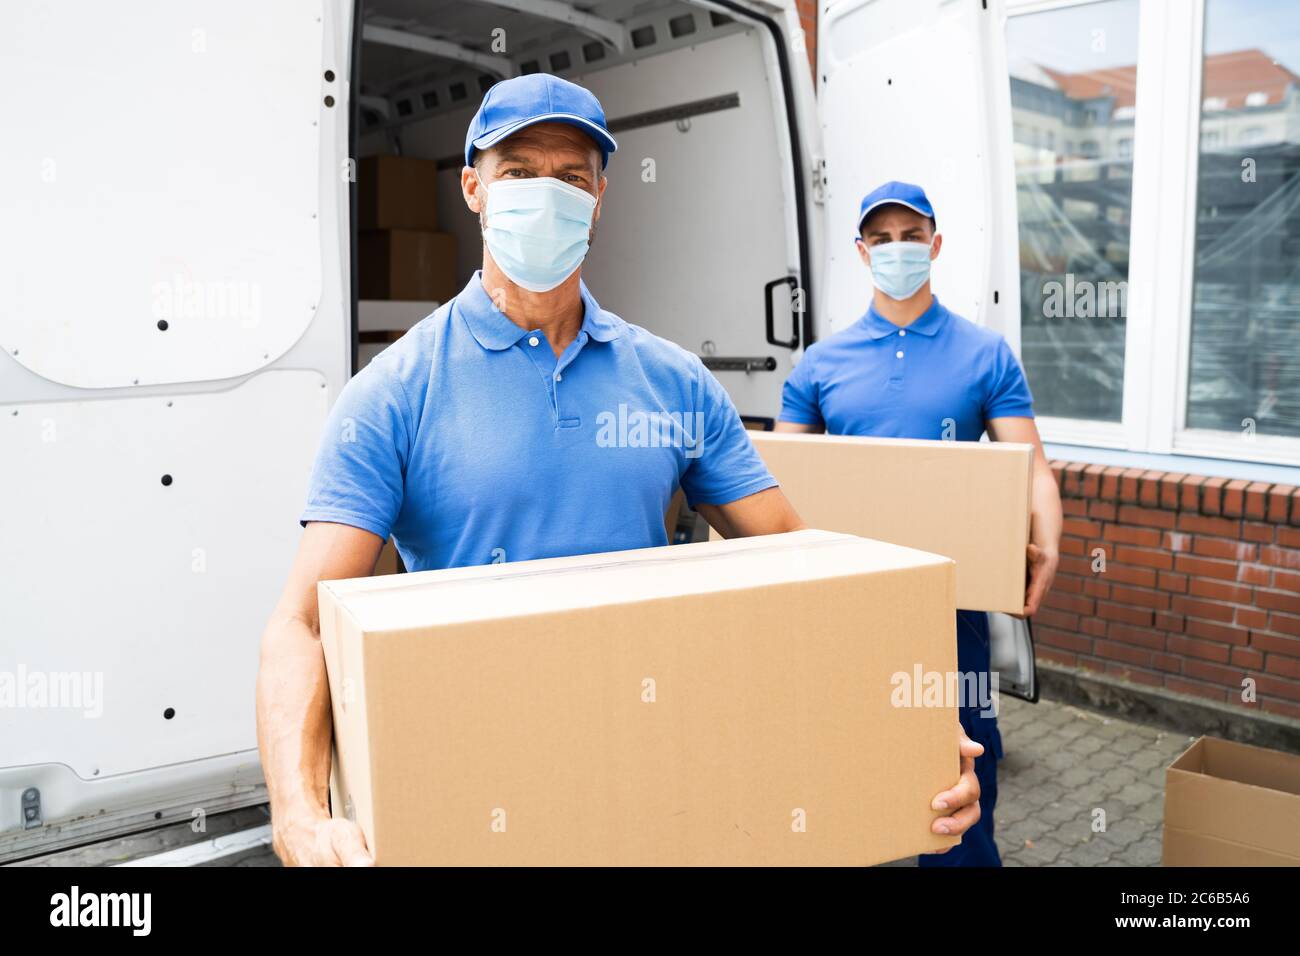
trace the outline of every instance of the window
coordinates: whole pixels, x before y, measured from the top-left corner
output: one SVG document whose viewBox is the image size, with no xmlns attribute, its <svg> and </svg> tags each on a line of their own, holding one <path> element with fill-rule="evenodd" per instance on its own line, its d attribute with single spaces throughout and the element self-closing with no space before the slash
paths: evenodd
<svg viewBox="0 0 1300 956">
<path fill-rule="evenodd" d="M 1022 357 L 1046 440 L 1160 454 L 1183 454 L 1300 465 L 1300 4 L 1273 0 L 1210 0 L 1152 3 L 1135 0 L 1008 0 L 1007 40 L 1020 237 Z M 1059 155 L 1029 145 L 1049 130 L 1064 147 Z"/>
<path fill-rule="evenodd" d="M 1216 104 L 1213 122 L 1228 132 L 1222 147 L 1203 138 L 1196 181 L 1194 273 L 1185 420 L 1186 427 L 1242 435 L 1300 437 L 1300 10 L 1281 7 L 1271 0 L 1207 0 L 1205 7 L 1203 72 L 1205 127 L 1211 101 Z M 1267 126 L 1258 122 L 1264 102 L 1277 102 L 1278 123 Z M 1244 75 L 1270 88 L 1241 95 L 1236 89 Z"/>
<path fill-rule="evenodd" d="M 1099 3 L 1013 17 L 1008 24 L 1008 59 L 1011 64 L 1012 115 L 1017 120 L 1015 154 L 1020 229 L 1022 357 L 1040 416 L 1119 422 L 1122 414 L 1126 323 L 1124 287 L 1128 277 L 1129 213 L 1131 205 L 1131 140 L 1107 136 L 1117 121 L 1125 131 L 1133 128 L 1137 69 L 1138 0 L 1105 0 Z M 1064 136 L 1064 156 L 1032 149 L 1039 128 Z"/>
</svg>

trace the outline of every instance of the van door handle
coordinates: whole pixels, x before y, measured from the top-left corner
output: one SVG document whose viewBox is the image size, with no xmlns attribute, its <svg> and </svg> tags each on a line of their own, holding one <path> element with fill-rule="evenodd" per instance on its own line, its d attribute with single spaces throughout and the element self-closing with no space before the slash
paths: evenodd
<svg viewBox="0 0 1300 956">
<path fill-rule="evenodd" d="M 792 337 L 787 340 L 777 339 L 775 332 L 775 318 L 773 292 L 777 287 L 784 285 L 788 287 L 793 297 L 798 287 L 797 279 L 793 276 L 788 275 L 767 282 L 764 287 L 766 340 L 768 344 L 793 350 L 798 348 L 800 343 L 799 315 L 797 311 L 793 311 Z"/>
</svg>

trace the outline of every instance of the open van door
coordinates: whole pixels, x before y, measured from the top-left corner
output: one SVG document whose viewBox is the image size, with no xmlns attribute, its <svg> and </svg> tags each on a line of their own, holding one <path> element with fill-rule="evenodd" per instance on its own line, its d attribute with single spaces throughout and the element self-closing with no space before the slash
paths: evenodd
<svg viewBox="0 0 1300 956">
<path fill-rule="evenodd" d="M 866 311 L 873 286 L 854 244 L 860 199 L 881 182 L 899 180 L 922 184 L 933 203 L 944 245 L 934 265 L 934 288 L 944 304 L 960 315 L 1001 332 L 1018 353 L 1019 295 L 1016 216 L 1009 83 L 1005 60 L 1005 21 L 1002 0 L 832 0 L 823 4 L 819 20 L 818 67 L 827 206 L 825 213 L 826 272 L 822 290 L 823 337 L 851 325 Z"/>
<path fill-rule="evenodd" d="M 0 526 L 0 860 L 13 859 L 133 828 L 186 820 L 200 831 L 205 814 L 265 800 L 255 736 L 254 691 L 260 636 L 284 582 L 301 531 L 296 523 L 323 420 L 350 371 L 348 88 L 352 11 L 342 0 L 162 0 L 124 5 L 88 0 L 10 0 L 0 13 L 0 110 L 6 129 L 0 159 Z"/>
</svg>

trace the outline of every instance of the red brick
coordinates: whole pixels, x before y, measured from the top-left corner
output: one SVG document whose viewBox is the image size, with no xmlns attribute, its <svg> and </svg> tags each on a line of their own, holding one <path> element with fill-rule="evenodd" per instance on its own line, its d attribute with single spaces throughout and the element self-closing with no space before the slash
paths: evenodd
<svg viewBox="0 0 1300 956">
<path fill-rule="evenodd" d="M 1183 631 L 1185 626 L 1185 620 L 1183 616 L 1164 612 L 1157 612 L 1155 615 L 1155 626 L 1162 630 L 1175 633 Z"/>
<path fill-rule="evenodd" d="M 1248 668 L 1252 670 L 1258 670 L 1264 667 L 1266 657 L 1261 653 L 1253 649 L 1236 646 L 1231 649 L 1231 656 L 1230 661 L 1233 665 Z M 1277 657 L 1278 660 L 1286 660 L 1286 658 Z"/>
<path fill-rule="evenodd" d="M 1123 524 L 1107 524 L 1104 530 L 1104 540 L 1154 548 L 1162 547 L 1162 532 L 1158 529 L 1146 527 L 1135 527 Z"/>
<path fill-rule="evenodd" d="M 1269 630 L 1294 636 L 1300 636 L 1300 617 L 1295 617 L 1275 611 L 1270 613 Z"/>
<path fill-rule="evenodd" d="M 1129 645 L 1116 642 L 1102 640 L 1096 642 L 1094 652 L 1097 656 L 1108 659 L 1122 661 L 1139 666 L 1151 666 L 1151 652 L 1146 650 L 1133 647 Z"/>
<path fill-rule="evenodd" d="M 1043 598 L 1043 606 L 1063 611 L 1084 615 L 1089 615 L 1093 613 L 1093 601 L 1089 598 L 1063 593 L 1053 589 Z"/>
<path fill-rule="evenodd" d="M 1085 468 L 1080 489 L 1081 495 L 1088 498 L 1094 498 L 1099 494 L 1100 486 L 1100 478 L 1104 471 L 1106 466 L 1099 464 L 1090 464 Z"/>
<path fill-rule="evenodd" d="M 1270 577 L 1272 573 L 1268 568 L 1257 565 L 1241 564 L 1238 569 L 1237 579 L 1244 583 L 1255 585 L 1263 585 L 1267 586 L 1270 582 Z"/>
<path fill-rule="evenodd" d="M 1171 676 L 1166 679 L 1165 686 L 1169 689 L 1179 693 L 1217 700 L 1221 702 L 1227 699 L 1227 691 L 1221 688 L 1195 681 L 1189 681 Z"/>
<path fill-rule="evenodd" d="M 1300 721 L 1300 705 L 1294 705 L 1283 701 L 1267 698 L 1260 702 L 1259 706 L 1264 710 L 1271 713 L 1277 713 Z"/>
<path fill-rule="evenodd" d="M 1201 536 L 1196 536 L 1193 542 L 1192 553 L 1203 556 L 1227 559 L 1237 561 L 1255 561 L 1258 553 L 1258 545 L 1248 542 Z"/>
<path fill-rule="evenodd" d="M 1107 583 L 1095 578 L 1084 582 L 1083 589 L 1083 593 L 1091 597 L 1095 597 L 1106 598 L 1110 596 L 1110 587 Z"/>
<path fill-rule="evenodd" d="M 1275 588 L 1300 593 L 1300 574 L 1279 569 L 1272 572 L 1272 586 Z"/>
<path fill-rule="evenodd" d="M 1188 593 L 1194 597 L 1207 598 L 1211 600 L 1233 602 L 1239 604 L 1250 604 L 1253 592 L 1250 587 L 1207 578 L 1191 578 L 1189 585 Z"/>
<path fill-rule="evenodd" d="M 1061 538 L 1058 544 L 1058 552 L 1062 555 L 1068 555 L 1083 556 L 1089 552 L 1084 539 L 1066 535 Z"/>
<path fill-rule="evenodd" d="M 1119 509 L 1118 520 L 1123 523 L 1167 529 L 1171 529 L 1175 527 L 1177 519 L 1175 513 L 1129 505 L 1121 505 Z"/>
<path fill-rule="evenodd" d="M 1108 562 L 1105 577 L 1110 580 L 1145 587 L 1155 587 L 1157 582 L 1157 571 L 1153 569 L 1122 564 L 1117 562 L 1113 563 Z"/>
<path fill-rule="evenodd" d="M 1266 517 L 1268 506 L 1268 494 L 1272 486 L 1269 482 L 1254 482 L 1247 486 L 1244 495 L 1244 517 L 1260 520 Z"/>
<path fill-rule="evenodd" d="M 1268 505 L 1268 512 L 1267 516 L 1269 521 L 1284 524 L 1288 521 L 1292 500 L 1298 489 L 1292 485 L 1275 485 L 1267 495 Z"/>
<path fill-rule="evenodd" d="M 1087 514 L 1088 509 L 1086 501 L 1076 498 L 1063 498 L 1061 502 L 1063 514 L 1083 516 Z"/>
<path fill-rule="evenodd" d="M 1245 496 L 1246 489 L 1251 483 L 1243 479 L 1237 479 L 1228 481 L 1223 490 L 1222 514 L 1229 517 L 1240 517 L 1244 514 Z"/>
<path fill-rule="evenodd" d="M 1255 676 L 1257 689 L 1261 692 L 1273 696 L 1280 696 L 1293 701 L 1300 701 L 1300 682 L 1264 674 Z"/>
<path fill-rule="evenodd" d="M 1258 543 L 1273 543 L 1275 535 L 1275 528 L 1273 524 L 1258 522 L 1243 522 L 1242 535 L 1243 539 Z"/>
<path fill-rule="evenodd" d="M 1271 633 L 1252 629 L 1250 637 L 1250 646 L 1270 654 L 1282 654 L 1294 657 L 1300 658 L 1300 636 L 1293 636 Z"/>
<path fill-rule="evenodd" d="M 1119 484 L 1119 497 L 1122 502 L 1137 502 L 1139 498 L 1139 488 L 1141 476 L 1145 473 L 1143 468 L 1130 468 L 1123 471 Z"/>
<path fill-rule="evenodd" d="M 1198 600 L 1182 596 L 1175 596 L 1172 600 L 1172 608 L 1175 612 L 1184 614 L 1189 617 L 1226 623 L 1232 622 L 1234 618 L 1234 609 L 1231 605 L 1214 602 Z"/>
<path fill-rule="evenodd" d="M 1161 545 L 1164 549 L 1175 552 L 1190 552 L 1194 539 L 1193 535 L 1183 532 L 1164 532 Z"/>
<path fill-rule="evenodd" d="M 1300 549 L 1300 528 L 1282 527 L 1276 528 L 1276 542 L 1279 546 Z"/>
<path fill-rule="evenodd" d="M 1088 560 L 1063 554 L 1060 559 L 1058 566 L 1058 572 L 1068 574 L 1076 575 L 1082 577 L 1092 575 L 1091 564 Z"/>
<path fill-rule="evenodd" d="M 1106 622 L 1094 617 L 1089 617 L 1080 620 L 1079 627 L 1079 632 L 1095 637 L 1104 637 L 1106 633 Z"/>
<path fill-rule="evenodd" d="M 1293 658 L 1278 654 L 1269 654 L 1266 661 L 1263 654 L 1259 654 L 1260 660 L 1265 663 L 1261 665 L 1255 665 L 1271 673 L 1294 679 L 1300 679 L 1300 659 Z"/>
<path fill-rule="evenodd" d="M 1119 545 L 1115 549 L 1115 557 L 1118 562 L 1162 570 L 1169 570 L 1175 567 L 1174 556 L 1166 552 Z"/>
<path fill-rule="evenodd" d="M 1300 526 L 1300 487 L 1292 496 L 1290 511 L 1290 524 Z"/>
<path fill-rule="evenodd" d="M 1113 503 L 1105 501 L 1089 501 L 1087 509 L 1087 514 L 1089 517 L 1105 521 L 1114 521 L 1117 515 L 1117 511 L 1116 507 Z"/>
<path fill-rule="evenodd" d="M 1166 642 L 1166 650 L 1186 658 L 1192 657 L 1224 664 L 1229 662 L 1232 648 L 1228 645 L 1216 642 L 1195 639 L 1177 635 L 1169 635 Z"/>
<path fill-rule="evenodd" d="M 1101 535 L 1103 526 L 1098 522 L 1076 517 L 1070 517 L 1063 520 L 1062 530 L 1064 534 L 1072 535 L 1086 538 Z"/>
<path fill-rule="evenodd" d="M 1139 502 L 1147 507 L 1160 507 L 1160 482 L 1165 476 L 1164 472 L 1153 470 L 1145 471 L 1139 481 Z"/>
<path fill-rule="evenodd" d="M 1035 623 L 1051 628 L 1056 628 L 1066 631 L 1072 631 L 1077 630 L 1079 619 L 1075 614 L 1057 610 L 1049 607 L 1041 607 L 1034 617 Z"/>
<path fill-rule="evenodd" d="M 1277 591 L 1262 589 L 1256 589 L 1254 603 L 1256 607 L 1276 611 L 1282 611 L 1300 615 L 1300 595 L 1295 594 L 1284 591 Z"/>
<path fill-rule="evenodd" d="M 1234 563 L 1220 560 L 1184 555 L 1177 555 L 1173 560 L 1173 565 L 1175 570 L 1194 576 L 1210 577 L 1225 580 L 1236 580 L 1238 573 L 1238 566 Z"/>
<path fill-rule="evenodd" d="M 1082 579 L 1073 575 L 1057 574 L 1053 581 L 1051 592 L 1061 592 L 1075 594 L 1082 593 L 1085 581 Z"/>
<path fill-rule="evenodd" d="M 1096 606 L 1096 616 L 1111 621 L 1117 621 L 1134 625 L 1150 627 L 1154 622 L 1153 612 L 1149 609 L 1142 609 L 1129 607 L 1104 601 L 1097 601 Z"/>
<path fill-rule="evenodd" d="M 1178 530 L 1201 534 L 1205 534 L 1236 539 L 1241 537 L 1241 522 L 1221 517 L 1209 517 L 1201 515 L 1179 514 L 1176 526 Z"/>
<path fill-rule="evenodd" d="M 1247 629 L 1188 617 L 1186 621 L 1186 633 L 1191 636 L 1232 644 L 1244 645 L 1248 644 L 1252 632 Z"/>
<path fill-rule="evenodd" d="M 1185 662 L 1184 672 L 1186 676 L 1225 685 L 1240 690 L 1242 680 L 1246 675 L 1240 669 L 1216 664 L 1196 659 L 1190 659 Z"/>
<path fill-rule="evenodd" d="M 1156 650 L 1166 650 L 1166 635 L 1158 631 L 1146 628 L 1134 627 L 1123 624 L 1111 623 L 1107 629 L 1107 637 L 1113 640 L 1128 644 Z"/>
<path fill-rule="evenodd" d="M 1164 610 L 1170 608 L 1170 599 L 1169 595 L 1160 591 L 1135 588 L 1117 585 L 1112 588 L 1111 597 L 1115 602 L 1158 610 Z"/>
<path fill-rule="evenodd" d="M 1237 607 L 1234 621 L 1236 625 L 1253 629 L 1265 629 L 1267 625 L 1267 612 L 1255 608 Z"/>
<path fill-rule="evenodd" d="M 1081 653 L 1091 653 L 1092 641 L 1086 638 L 1081 637 L 1069 630 L 1061 630 L 1054 628 L 1036 626 L 1034 634 L 1036 643 Z"/>
<path fill-rule="evenodd" d="M 1188 476 L 1181 473 L 1165 473 L 1159 481 L 1159 506 L 1168 510 L 1177 510 L 1180 506 L 1180 498 L 1181 484 Z"/>
<path fill-rule="evenodd" d="M 1175 572 L 1159 572 L 1158 581 L 1159 588 L 1166 591 L 1174 593 L 1183 593 L 1187 592 L 1189 579 L 1186 575 Z"/>
<path fill-rule="evenodd" d="M 1102 474 L 1100 496 L 1104 500 L 1115 500 L 1119 498 L 1119 480 L 1126 470 L 1118 466 L 1112 466 L 1105 469 Z"/>
<path fill-rule="evenodd" d="M 1264 564 L 1295 570 L 1300 570 L 1300 550 L 1269 545 L 1260 547 L 1259 560 Z"/>
<path fill-rule="evenodd" d="M 1206 515 L 1219 515 L 1222 510 L 1223 487 L 1227 484 L 1227 479 L 1215 477 L 1207 479 L 1202 485 L 1201 492 L 1201 512 Z"/>
<path fill-rule="evenodd" d="M 1180 484 L 1180 506 L 1182 510 L 1191 511 L 1196 511 L 1200 509 L 1201 488 L 1205 480 L 1204 476 L 1194 475 L 1187 475 Z"/>
<path fill-rule="evenodd" d="M 1182 658 L 1175 655 L 1163 653 L 1152 653 L 1152 662 L 1155 667 L 1160 670 L 1176 674 L 1181 673 L 1182 667 Z"/>
</svg>

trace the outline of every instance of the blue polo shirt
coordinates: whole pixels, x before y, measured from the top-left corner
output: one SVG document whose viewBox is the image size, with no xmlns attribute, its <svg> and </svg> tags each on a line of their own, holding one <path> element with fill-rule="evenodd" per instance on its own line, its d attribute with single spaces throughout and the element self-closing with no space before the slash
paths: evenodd
<svg viewBox="0 0 1300 956">
<path fill-rule="evenodd" d="M 1002 336 L 948 311 L 935 296 L 929 309 L 906 327 L 895 326 L 872 307 L 856 324 L 810 347 L 783 387 L 782 421 L 821 426 L 830 434 L 968 441 L 981 440 L 987 420 L 1002 417 L 1033 417 L 1031 394 L 1018 360 Z"/>
<path fill-rule="evenodd" d="M 584 316 L 580 332 L 558 359 L 542 331 L 522 329 L 494 307 L 477 272 L 461 292 L 378 356 L 345 386 L 328 419 L 314 466 L 302 520 L 349 524 L 385 538 L 391 535 L 408 570 L 422 570 L 666 545 L 664 511 L 679 484 L 691 505 L 727 503 L 776 485 L 751 444 L 729 395 L 696 356 L 602 309 L 582 284 Z"/>
</svg>

